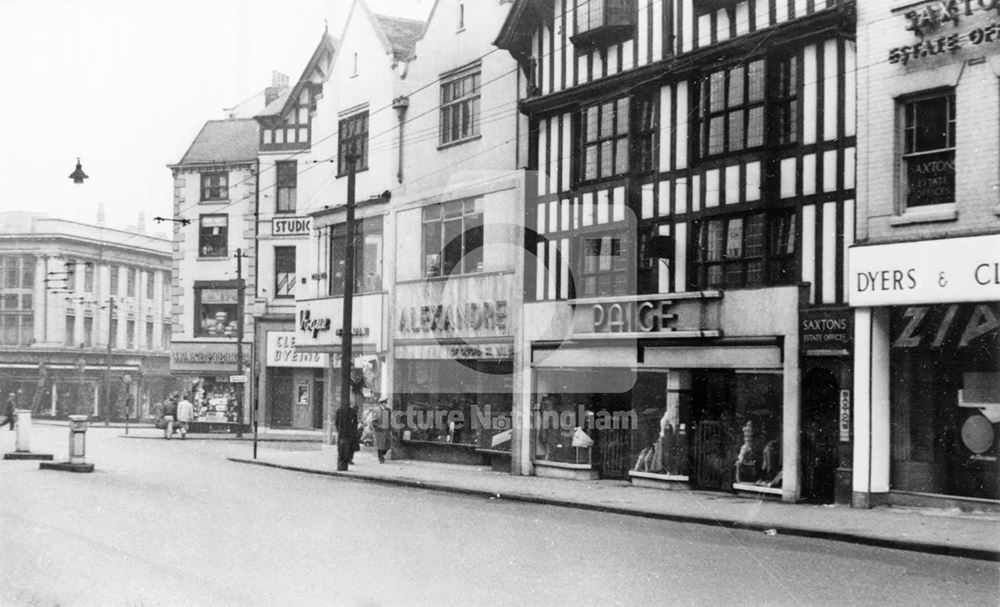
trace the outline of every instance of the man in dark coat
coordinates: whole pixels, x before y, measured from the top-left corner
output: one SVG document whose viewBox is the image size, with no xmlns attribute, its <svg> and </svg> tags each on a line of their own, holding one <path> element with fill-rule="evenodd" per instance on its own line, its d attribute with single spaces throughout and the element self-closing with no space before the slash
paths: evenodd
<svg viewBox="0 0 1000 607">
<path fill-rule="evenodd" d="M 335 427 L 338 434 L 337 443 L 338 460 L 337 471 L 346 471 L 353 458 L 355 447 L 359 440 L 357 428 L 358 424 L 357 411 L 349 404 L 338 408 L 335 418 Z"/>
<path fill-rule="evenodd" d="M 374 445 L 377 451 L 379 463 L 385 463 L 385 456 L 390 448 L 390 411 L 388 407 L 388 397 L 384 394 L 379 400 L 378 407 L 372 420 L 372 424 L 374 431 Z"/>
<path fill-rule="evenodd" d="M 16 393 L 9 393 L 5 408 L 5 415 L 7 418 L 6 422 L 7 422 L 11 431 L 15 429 L 15 417 L 16 397 Z"/>
</svg>

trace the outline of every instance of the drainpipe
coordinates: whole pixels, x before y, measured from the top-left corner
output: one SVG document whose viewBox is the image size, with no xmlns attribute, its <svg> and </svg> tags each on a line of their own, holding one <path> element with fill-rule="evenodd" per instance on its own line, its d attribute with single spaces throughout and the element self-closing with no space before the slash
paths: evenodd
<svg viewBox="0 0 1000 607">
<path fill-rule="evenodd" d="M 398 164 L 397 179 L 400 184 L 403 180 L 403 143 L 405 116 L 409 103 L 408 97 L 401 96 L 394 99 L 392 107 L 397 111 L 399 126 L 398 153 Z"/>
</svg>

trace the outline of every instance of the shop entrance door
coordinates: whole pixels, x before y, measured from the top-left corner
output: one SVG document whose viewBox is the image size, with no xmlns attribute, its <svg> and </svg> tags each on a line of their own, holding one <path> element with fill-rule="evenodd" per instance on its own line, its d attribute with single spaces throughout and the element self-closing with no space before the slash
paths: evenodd
<svg viewBox="0 0 1000 607">
<path fill-rule="evenodd" d="M 324 416 L 324 393 L 325 385 L 322 380 L 314 380 L 313 385 L 312 427 L 315 429 L 322 429 Z"/>
<path fill-rule="evenodd" d="M 631 441 L 631 429 L 627 428 L 599 429 L 595 445 L 600 474 L 601 478 L 616 479 L 627 479 L 630 467 Z"/>
<path fill-rule="evenodd" d="M 270 413 L 270 427 L 285 428 L 291 427 L 293 419 L 293 378 L 291 370 L 275 369 L 270 374 L 268 402 Z"/>
<path fill-rule="evenodd" d="M 695 432 L 694 459 L 694 477 L 696 485 L 700 488 L 713 489 L 722 489 L 727 475 L 725 465 L 727 448 L 726 444 L 724 422 L 712 420 L 703 420 L 698 422 Z"/>
<path fill-rule="evenodd" d="M 833 503 L 835 495 L 835 478 L 838 461 L 839 426 L 838 421 L 838 383 L 836 375 L 827 368 L 814 368 L 806 373 L 803 382 L 803 413 L 801 437 L 802 493 L 803 499 L 823 503 Z"/>
</svg>

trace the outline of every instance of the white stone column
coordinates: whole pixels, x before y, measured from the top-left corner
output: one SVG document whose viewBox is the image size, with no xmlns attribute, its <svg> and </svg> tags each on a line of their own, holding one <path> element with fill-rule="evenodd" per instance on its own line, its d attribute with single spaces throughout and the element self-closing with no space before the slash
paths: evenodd
<svg viewBox="0 0 1000 607">
<path fill-rule="evenodd" d="M 795 503 L 798 499 L 800 491 L 800 427 L 801 421 L 800 380 L 798 334 L 784 336 L 784 340 L 782 442 L 782 501 Z"/>
<path fill-rule="evenodd" d="M 890 345 L 888 308 L 859 308 L 855 312 L 854 355 L 854 447 L 853 456 L 854 466 L 852 503 L 854 507 L 867 508 L 883 502 L 889 490 L 891 449 L 890 438 L 890 396 L 889 363 Z"/>
</svg>

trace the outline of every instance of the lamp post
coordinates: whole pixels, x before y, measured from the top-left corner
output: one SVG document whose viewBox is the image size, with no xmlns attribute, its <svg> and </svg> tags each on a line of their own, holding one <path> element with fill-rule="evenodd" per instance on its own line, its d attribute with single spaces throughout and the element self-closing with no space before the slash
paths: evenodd
<svg viewBox="0 0 1000 607">
<path fill-rule="evenodd" d="M 237 305 L 236 318 L 237 322 L 236 329 L 236 376 L 242 375 L 244 371 L 243 366 L 244 313 L 245 286 L 242 275 L 243 250 L 237 247 L 236 251 L 237 269 Z M 244 391 L 242 382 L 237 382 L 236 386 L 237 406 L 237 423 L 236 434 L 237 438 L 242 438 L 243 405 Z"/>
<path fill-rule="evenodd" d="M 341 390 L 338 417 L 345 414 L 343 410 L 351 407 L 351 374 L 353 363 L 352 347 L 353 327 L 354 263 L 354 217 L 356 160 L 357 154 L 347 154 L 344 159 L 348 166 L 347 195 L 345 225 L 346 233 L 344 259 L 344 293 L 342 321 L 341 366 Z M 353 449 L 353 445 L 343 445 L 343 437 L 338 435 L 338 470 L 347 470 L 346 461 L 342 449 Z M 352 452 L 345 456 L 350 459 Z"/>
<path fill-rule="evenodd" d="M 104 384 L 105 405 L 104 410 L 104 422 L 106 426 L 109 424 L 109 412 L 111 408 L 111 374 L 112 346 L 114 337 L 112 329 L 113 327 L 112 320 L 115 314 L 116 305 L 114 296 L 110 296 L 108 300 L 108 333 L 106 357 L 106 364 Z"/>
</svg>

